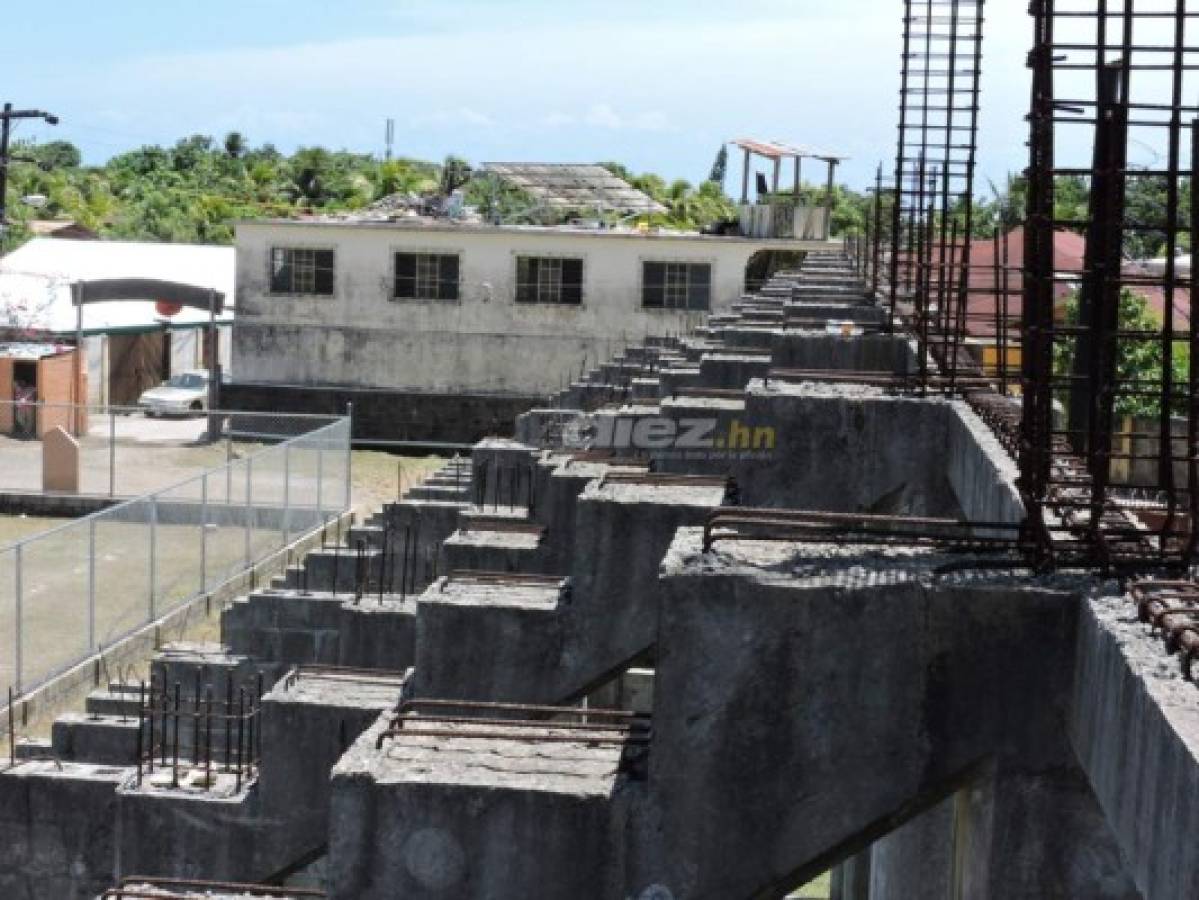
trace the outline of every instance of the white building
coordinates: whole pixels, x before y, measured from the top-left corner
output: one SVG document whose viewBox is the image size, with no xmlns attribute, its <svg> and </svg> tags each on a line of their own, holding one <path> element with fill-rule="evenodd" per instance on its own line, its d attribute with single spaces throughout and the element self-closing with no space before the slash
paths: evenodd
<svg viewBox="0 0 1199 900">
<path fill-rule="evenodd" d="M 0 330 L 6 338 L 42 337 L 74 342 L 78 315 L 72 300 L 72 283 L 133 278 L 160 280 L 185 284 L 225 294 L 225 311 L 217 317 L 218 358 L 227 370 L 231 359 L 235 258 L 233 247 L 157 243 L 36 238 L 0 259 Z M 203 311 L 186 308 L 177 310 L 151 301 L 109 301 L 84 305 L 83 331 L 87 357 L 88 395 L 90 403 L 132 404 L 145 387 L 159 383 L 173 372 L 204 367 L 209 316 Z"/>
<path fill-rule="evenodd" d="M 760 251 L 794 251 L 828 246 L 823 242 L 578 227 L 497 226 L 439 218 L 399 217 L 389 220 L 350 217 L 241 222 L 237 230 L 237 308 L 233 361 L 234 381 L 276 386 L 367 389 L 423 393 L 543 396 L 583 370 L 619 353 L 625 344 L 687 329 L 706 314 L 726 309 L 744 290 L 748 263 Z"/>
</svg>

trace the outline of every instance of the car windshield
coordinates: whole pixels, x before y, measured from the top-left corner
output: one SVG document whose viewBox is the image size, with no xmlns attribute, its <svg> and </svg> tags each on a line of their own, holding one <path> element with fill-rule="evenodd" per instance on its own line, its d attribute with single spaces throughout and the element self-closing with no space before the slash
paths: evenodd
<svg viewBox="0 0 1199 900">
<path fill-rule="evenodd" d="M 186 373 L 173 376 L 168 380 L 167 385 L 176 388 L 188 388 L 193 389 L 205 387 L 206 380 L 206 376 L 196 373 Z"/>
</svg>

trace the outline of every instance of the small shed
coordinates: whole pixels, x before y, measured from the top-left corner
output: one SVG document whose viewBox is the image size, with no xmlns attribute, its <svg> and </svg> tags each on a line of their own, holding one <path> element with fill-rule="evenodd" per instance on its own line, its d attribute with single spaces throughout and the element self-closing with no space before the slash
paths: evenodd
<svg viewBox="0 0 1199 900">
<path fill-rule="evenodd" d="M 0 434 L 28 438 L 42 438 L 48 431 L 60 426 L 70 433 L 81 435 L 87 431 L 86 410 L 70 408 L 86 395 L 86 374 L 81 374 L 79 385 L 72 384 L 77 371 L 74 348 L 65 344 L 29 342 L 0 343 Z"/>
<path fill-rule="evenodd" d="M 227 298 L 216 320 L 216 358 L 224 371 L 230 368 L 235 262 L 234 247 L 144 242 L 77 240 L 45 237 L 33 239 L 0 260 L 0 338 L 26 339 L 35 335 L 48 341 L 66 340 L 75 343 L 78 312 L 73 301 L 73 285 L 116 280 L 149 280 L 188 285 L 200 291 L 211 291 Z M 133 406 L 143 390 L 158 385 L 174 373 L 207 367 L 212 350 L 209 314 L 206 310 L 129 297 L 107 296 L 107 302 L 88 303 L 83 313 L 83 342 L 90 395 L 83 395 L 95 405 Z"/>
</svg>

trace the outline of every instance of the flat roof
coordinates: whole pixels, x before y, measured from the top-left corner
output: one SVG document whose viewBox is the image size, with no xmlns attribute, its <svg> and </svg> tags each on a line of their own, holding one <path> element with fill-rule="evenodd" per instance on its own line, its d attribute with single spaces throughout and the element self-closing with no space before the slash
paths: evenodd
<svg viewBox="0 0 1199 900">
<path fill-rule="evenodd" d="M 811 158 L 831 162 L 844 162 L 848 157 L 817 148 L 793 145 L 785 142 L 760 140 L 751 138 L 737 138 L 730 141 L 736 146 L 759 156 L 774 160 Z"/>
<path fill-rule="evenodd" d="M 331 217 L 248 219 L 239 221 L 236 227 L 281 226 L 308 228 L 327 227 L 331 228 L 403 231 L 421 233 L 550 235 L 599 239 L 632 239 L 650 241 L 689 241 L 739 243 L 793 250 L 808 249 L 825 249 L 832 246 L 841 247 L 841 240 L 826 241 L 783 238 L 758 238 L 735 235 L 713 235 L 700 233 L 663 230 L 641 231 L 629 228 L 591 228 L 575 226 L 498 225 L 449 219 L 435 219 L 414 216 L 393 218 Z"/>
</svg>

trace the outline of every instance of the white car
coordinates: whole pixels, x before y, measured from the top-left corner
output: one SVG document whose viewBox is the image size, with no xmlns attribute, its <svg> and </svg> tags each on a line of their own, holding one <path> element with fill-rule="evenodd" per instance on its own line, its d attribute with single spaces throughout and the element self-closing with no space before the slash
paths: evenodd
<svg viewBox="0 0 1199 900">
<path fill-rule="evenodd" d="M 147 417 L 158 416 L 187 416 L 201 413 L 207 409 L 209 400 L 209 374 L 201 369 L 173 375 L 169 380 L 158 386 L 142 393 L 138 401 L 138 405 Z"/>
</svg>

